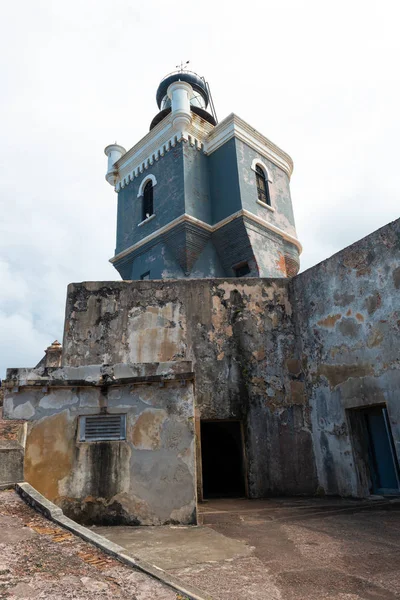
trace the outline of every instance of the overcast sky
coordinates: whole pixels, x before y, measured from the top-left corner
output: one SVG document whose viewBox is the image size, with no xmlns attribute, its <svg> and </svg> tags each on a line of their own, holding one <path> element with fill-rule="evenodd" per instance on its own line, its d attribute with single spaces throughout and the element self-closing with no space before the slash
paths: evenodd
<svg viewBox="0 0 400 600">
<path fill-rule="evenodd" d="M 156 111 L 155 93 L 160 79 L 182 60 L 190 60 L 192 69 L 209 79 L 219 120 L 233 111 L 291 155 L 295 166 L 291 186 L 298 236 L 303 245 L 302 269 L 307 268 L 398 217 L 400 181 L 399 158 L 400 121 L 398 3 L 394 1 L 254 0 L 250 2 L 203 0 L 196 2 L 147 0 L 143 2 L 128 0 L 22 0 L 2 3 L 0 26 L 1 93 L 0 97 L 2 140 L 0 147 L 0 377 L 7 367 L 35 366 L 52 340 L 62 338 L 66 285 L 72 281 L 120 279 L 118 273 L 107 261 L 114 254 L 117 196 L 105 180 L 106 160 L 103 147 L 116 141 L 128 149 L 144 136 Z"/>
</svg>

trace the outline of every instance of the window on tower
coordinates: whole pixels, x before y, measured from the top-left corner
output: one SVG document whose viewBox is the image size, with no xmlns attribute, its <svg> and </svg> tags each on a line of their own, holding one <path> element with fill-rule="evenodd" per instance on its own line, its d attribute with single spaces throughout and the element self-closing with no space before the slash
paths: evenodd
<svg viewBox="0 0 400 600">
<path fill-rule="evenodd" d="M 142 215 L 142 219 L 144 220 L 150 217 L 153 213 L 153 181 L 148 181 L 144 187 L 143 196 Z"/>
<path fill-rule="evenodd" d="M 265 173 L 261 166 L 257 165 L 255 170 L 256 172 L 256 180 L 257 188 L 258 200 L 271 207 L 271 203 L 268 182 Z"/>
</svg>

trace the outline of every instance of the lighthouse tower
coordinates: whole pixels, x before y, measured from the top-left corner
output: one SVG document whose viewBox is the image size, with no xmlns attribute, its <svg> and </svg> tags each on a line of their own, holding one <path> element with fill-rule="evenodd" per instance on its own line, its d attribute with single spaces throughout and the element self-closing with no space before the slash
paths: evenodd
<svg viewBox="0 0 400 600">
<path fill-rule="evenodd" d="M 194 73 L 181 70 L 166 76 L 159 85 L 156 96 L 159 111 L 152 121 L 149 132 L 128 151 L 115 143 L 104 148 L 109 161 L 106 178 L 118 194 L 117 238 L 115 254 L 111 261 L 124 280 L 179 278 L 243 277 L 291 277 L 298 272 L 301 247 L 296 235 L 290 192 L 290 178 L 293 167 L 291 157 L 233 113 L 217 124 L 209 87 L 203 78 Z"/>
</svg>

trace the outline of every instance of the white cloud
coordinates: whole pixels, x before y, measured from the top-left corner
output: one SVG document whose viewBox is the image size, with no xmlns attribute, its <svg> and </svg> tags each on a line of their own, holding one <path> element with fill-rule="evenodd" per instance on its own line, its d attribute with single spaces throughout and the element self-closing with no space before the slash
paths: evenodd
<svg viewBox="0 0 400 600">
<path fill-rule="evenodd" d="M 41 359 L 45 347 L 62 334 L 66 285 L 71 281 L 120 278 L 108 261 L 115 248 L 116 196 L 104 179 L 106 160 L 102 148 L 115 140 L 129 148 L 145 134 L 156 111 L 155 93 L 159 80 L 183 58 L 210 81 L 219 118 L 234 111 L 289 153 L 296 163 L 291 187 L 299 237 L 304 247 L 302 265 L 306 268 L 398 216 L 399 175 L 397 166 L 399 88 L 397 75 L 400 44 L 397 28 L 399 10 L 394 0 L 379 3 L 357 0 L 329 4 L 314 0 L 256 1 L 250 4 L 205 0 L 192 6 L 186 2 L 153 0 L 140 4 L 124 0 L 71 0 L 67 3 L 40 0 L 4 4 L 0 26 L 0 47 L 2 138 L 0 155 L 0 375 L 7 366 L 31 366 Z"/>
</svg>

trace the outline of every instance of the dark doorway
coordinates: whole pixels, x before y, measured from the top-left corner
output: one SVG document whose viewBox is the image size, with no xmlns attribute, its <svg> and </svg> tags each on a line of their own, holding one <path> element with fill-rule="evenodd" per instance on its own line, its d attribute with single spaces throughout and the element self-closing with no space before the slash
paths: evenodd
<svg viewBox="0 0 400 600">
<path fill-rule="evenodd" d="M 227 497 L 245 497 L 245 485 L 243 451 L 241 423 L 237 421 L 201 421 L 201 430 L 202 469 L 203 487 L 203 498 Z"/>
<path fill-rule="evenodd" d="M 400 472 L 386 406 L 374 406 L 365 409 L 352 411 L 353 432 L 357 432 L 357 446 L 365 464 L 368 474 L 370 492 L 383 495 L 400 494 Z"/>
</svg>

